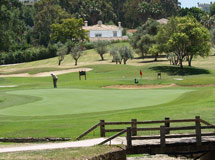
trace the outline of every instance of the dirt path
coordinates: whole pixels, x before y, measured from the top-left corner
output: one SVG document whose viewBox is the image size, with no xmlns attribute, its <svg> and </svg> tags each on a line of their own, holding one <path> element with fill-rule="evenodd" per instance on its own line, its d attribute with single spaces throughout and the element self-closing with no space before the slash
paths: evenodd
<svg viewBox="0 0 215 160">
<path fill-rule="evenodd" d="M 52 143 L 40 144 L 22 144 L 18 146 L 10 146 L 11 147 L 0 146 L 0 153 L 22 152 L 27 151 L 48 150 L 55 149 L 71 148 L 88 147 L 89 147 L 97 145 L 106 139 L 107 138 L 99 138 L 95 139 L 92 139 L 79 141 L 69 142 Z M 155 155 L 153 156 L 149 155 L 145 155 L 142 157 L 130 157 L 126 159 L 129 160 L 182 160 L 179 158 L 169 157 L 166 155 Z M 121 138 L 119 137 L 120 138 L 115 138 L 115 139 L 111 141 L 111 145 L 119 145 L 124 144 L 124 146 L 126 142 L 125 138 Z M 108 143 L 105 145 L 109 145 L 109 141 Z"/>
<path fill-rule="evenodd" d="M 95 139 L 92 139 L 79 141 L 69 142 L 52 143 L 40 144 L 30 144 L 18 146 L 11 147 L 13 146 L 7 147 L 1 147 L 0 145 L 0 153 L 14 152 L 23 151 L 27 151 L 44 150 L 54 149 L 71 148 L 88 147 L 92 146 L 97 145 L 106 139 L 104 138 L 99 138 Z M 111 144 L 116 145 L 122 144 L 123 143 L 121 139 L 117 139 L 116 137 L 116 139 L 111 141 Z M 108 142 L 107 144 L 109 144 Z"/>
<path fill-rule="evenodd" d="M 0 75 L 0 77 L 44 77 L 51 76 L 49 75 L 53 72 L 57 75 L 68 73 L 74 72 L 85 71 L 90 71 L 93 69 L 89 68 L 77 68 L 73 69 L 70 69 L 57 71 L 43 72 L 36 74 L 30 74 L 26 73 L 16 74 L 4 75 Z"/>
<path fill-rule="evenodd" d="M 152 155 L 154 156 L 150 155 L 143 155 L 145 156 L 135 157 L 130 157 L 126 159 L 129 160 L 186 160 L 184 159 L 189 160 L 186 158 L 180 158 L 170 157 L 166 155 Z"/>
</svg>

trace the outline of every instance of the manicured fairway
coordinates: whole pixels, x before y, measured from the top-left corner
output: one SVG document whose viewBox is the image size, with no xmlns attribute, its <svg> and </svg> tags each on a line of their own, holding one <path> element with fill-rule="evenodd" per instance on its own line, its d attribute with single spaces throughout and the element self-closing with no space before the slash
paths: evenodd
<svg viewBox="0 0 215 160">
<path fill-rule="evenodd" d="M 17 99 L 21 98 L 24 102 L 18 105 L 11 104 L 6 106 L 2 102 L 0 113 L 1 115 L 20 116 L 47 116 L 54 115 L 77 114 L 110 111 L 127 109 L 144 107 L 149 106 L 154 106 L 160 104 L 166 103 L 172 101 L 181 95 L 192 90 L 178 89 L 166 89 L 132 90 L 107 90 L 103 89 L 99 90 L 81 89 L 33 89 L 31 90 L 24 90 L 7 92 L 8 95 L 14 95 Z M 32 101 L 25 101 L 31 97 Z M 26 100 L 22 97 L 26 95 Z"/>
<path fill-rule="evenodd" d="M 99 56 L 91 50 L 83 57 L 87 59 L 80 59 L 81 67 L 92 68 L 93 70 L 87 73 L 87 80 L 80 81 L 77 73 L 69 73 L 58 76 L 58 88 L 54 90 L 51 77 L 8 77 L 0 78 L 0 86 L 14 85 L 18 86 L 14 88 L 0 88 L 0 137 L 68 137 L 75 138 L 101 120 L 110 121 L 129 121 L 134 118 L 141 121 L 148 120 L 160 120 L 169 117 L 172 119 L 189 119 L 198 116 L 207 121 L 214 124 L 215 102 L 215 84 L 214 65 L 215 57 L 211 56 L 205 59 L 199 59 L 194 60 L 194 67 L 186 67 L 182 70 L 177 66 L 170 66 L 168 61 L 164 59 L 161 62 L 151 63 L 150 59 L 135 59 L 128 62 L 128 65 L 115 65 L 111 64 L 111 57 L 107 54 L 107 60 L 104 64 L 100 64 Z M 19 73 L 37 73 L 64 69 L 56 66 L 57 58 L 21 64 L 14 66 L 0 66 L 0 73 L 12 74 Z M 122 90 L 101 88 L 105 86 L 116 85 L 129 85 L 134 84 L 134 78 L 139 79 L 139 85 L 166 85 L 177 84 L 173 87 L 160 89 L 134 90 Z M 73 68 L 73 63 L 69 54 L 62 65 L 68 69 Z M 85 137 L 88 138 L 99 137 L 99 128 Z M 157 79 L 157 72 L 162 72 L 162 79 Z M 143 72 L 143 78 L 140 79 L 139 74 L 140 68 Z M 130 62 L 136 65 L 129 65 Z M 112 134 L 112 133 L 106 135 L 108 136 Z"/>
</svg>

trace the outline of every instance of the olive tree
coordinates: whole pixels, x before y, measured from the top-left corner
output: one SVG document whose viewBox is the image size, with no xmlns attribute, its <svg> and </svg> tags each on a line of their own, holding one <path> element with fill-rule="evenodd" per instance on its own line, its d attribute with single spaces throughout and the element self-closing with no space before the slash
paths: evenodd
<svg viewBox="0 0 215 160">
<path fill-rule="evenodd" d="M 122 58 L 119 52 L 119 49 L 115 47 L 113 47 L 112 49 L 111 47 L 110 54 L 111 55 L 113 56 L 113 60 L 111 61 L 116 62 L 117 65 L 118 63 L 121 64 L 122 60 Z"/>
<path fill-rule="evenodd" d="M 70 53 L 73 58 L 75 60 L 75 64 L 76 66 L 79 59 L 83 54 L 83 50 L 84 50 L 82 46 L 79 44 L 75 44 L 71 49 Z"/>
<path fill-rule="evenodd" d="M 67 53 L 67 47 L 63 45 L 64 46 L 60 47 L 57 51 L 58 59 L 58 65 L 60 66 L 62 62 L 63 61 L 65 56 Z"/>
<path fill-rule="evenodd" d="M 94 46 L 96 51 L 100 56 L 102 61 L 104 61 L 104 54 L 108 53 L 108 50 L 107 45 L 110 44 L 106 41 L 98 40 L 98 41 L 94 43 Z"/>
<path fill-rule="evenodd" d="M 120 54 L 122 58 L 124 64 L 126 64 L 127 60 L 129 59 L 133 59 L 134 58 L 132 50 L 128 47 L 126 46 L 124 46 L 120 48 L 119 51 Z"/>
</svg>

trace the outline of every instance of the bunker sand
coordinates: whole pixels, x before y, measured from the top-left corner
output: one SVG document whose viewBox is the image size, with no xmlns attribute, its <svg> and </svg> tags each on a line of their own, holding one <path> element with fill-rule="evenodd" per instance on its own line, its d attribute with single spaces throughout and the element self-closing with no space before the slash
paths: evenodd
<svg viewBox="0 0 215 160">
<path fill-rule="evenodd" d="M 200 87 L 198 88 L 203 87 L 215 87 L 215 84 L 201 85 L 179 85 L 175 84 L 165 85 L 155 85 L 157 84 L 153 85 L 136 85 L 130 84 L 132 85 L 115 85 L 105 86 L 102 88 L 106 88 L 121 89 L 152 89 L 161 88 L 176 87 L 191 87 L 196 88 Z"/>
<path fill-rule="evenodd" d="M 106 86 L 102 88 L 109 88 L 124 89 L 147 89 L 160 88 L 164 88 L 176 86 L 176 84 L 172 84 L 168 85 L 116 85 Z"/>
<path fill-rule="evenodd" d="M 57 75 L 59 75 L 73 72 L 86 71 L 90 71 L 93 69 L 89 68 L 74 68 L 76 69 L 71 69 L 56 71 L 44 72 L 36 74 L 23 73 L 19 74 L 2 75 L 0 75 L 0 77 L 44 77 L 51 76 L 49 75 L 53 72 Z"/>
</svg>

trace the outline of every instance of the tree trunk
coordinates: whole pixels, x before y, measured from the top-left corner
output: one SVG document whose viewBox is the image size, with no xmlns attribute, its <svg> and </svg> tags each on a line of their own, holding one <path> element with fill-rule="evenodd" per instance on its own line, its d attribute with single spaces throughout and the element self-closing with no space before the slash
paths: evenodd
<svg viewBox="0 0 215 160">
<path fill-rule="evenodd" d="M 159 54 L 155 54 L 155 58 L 154 61 L 157 61 L 158 55 Z"/>
<path fill-rule="evenodd" d="M 191 64 L 193 56 L 192 54 L 189 58 L 188 56 L 188 66 L 191 67 Z"/>
<path fill-rule="evenodd" d="M 178 60 L 180 61 L 180 68 L 183 69 L 183 59 Z"/>
<path fill-rule="evenodd" d="M 123 61 L 125 65 L 127 60 L 126 61 L 125 58 Z"/>
<path fill-rule="evenodd" d="M 188 66 L 191 67 L 191 60 L 188 61 Z"/>
<path fill-rule="evenodd" d="M 77 66 L 77 61 L 79 60 L 75 60 L 75 66 Z"/>
<path fill-rule="evenodd" d="M 59 60 L 58 65 L 60 66 L 62 61 L 63 60 Z"/>
<path fill-rule="evenodd" d="M 101 60 L 104 61 L 104 58 L 102 54 L 100 54 Z"/>
</svg>

